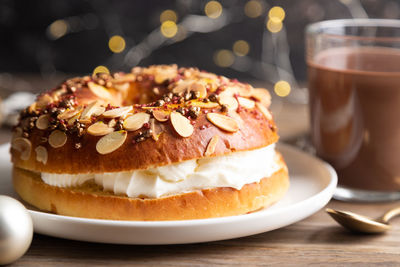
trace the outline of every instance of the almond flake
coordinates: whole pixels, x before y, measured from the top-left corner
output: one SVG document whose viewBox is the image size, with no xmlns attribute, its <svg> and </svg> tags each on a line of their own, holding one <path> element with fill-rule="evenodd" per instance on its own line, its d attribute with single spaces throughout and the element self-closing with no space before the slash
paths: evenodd
<svg viewBox="0 0 400 267">
<path fill-rule="evenodd" d="M 209 102 L 195 101 L 191 101 L 187 104 L 195 107 L 206 108 L 215 108 L 219 106 L 219 104 L 215 102 Z"/>
<path fill-rule="evenodd" d="M 165 81 L 169 79 L 169 76 L 161 73 L 160 73 L 156 75 L 155 76 L 154 80 L 157 84 L 161 84 Z"/>
<path fill-rule="evenodd" d="M 154 81 L 159 84 L 160 84 L 167 80 L 170 80 L 177 76 L 177 68 L 169 67 L 165 66 L 161 66 L 156 68 L 155 67 L 154 76 L 155 74 Z"/>
<path fill-rule="evenodd" d="M 48 155 L 47 150 L 46 148 L 42 146 L 39 146 L 35 148 L 36 156 L 36 160 L 39 162 L 43 162 L 41 163 L 46 164 L 48 159 Z"/>
<path fill-rule="evenodd" d="M 238 101 L 232 96 L 226 95 L 222 95 L 219 100 L 219 103 L 222 105 L 226 105 L 228 108 L 228 110 L 236 110 L 238 107 Z"/>
<path fill-rule="evenodd" d="M 84 123 L 89 123 L 91 120 L 91 116 L 100 116 L 105 110 L 105 108 L 101 106 L 99 106 L 99 102 L 97 101 L 93 101 L 84 109 L 81 115 L 80 121 Z"/>
<path fill-rule="evenodd" d="M 126 107 L 122 107 L 109 110 L 104 112 L 102 115 L 103 116 L 106 118 L 111 118 L 122 117 L 132 110 L 132 106 L 124 106 Z"/>
<path fill-rule="evenodd" d="M 152 135 L 153 140 L 158 141 L 159 137 L 160 136 L 162 132 L 162 128 L 160 124 L 156 123 L 155 119 L 152 118 L 149 120 L 151 132 L 151 137 Z"/>
<path fill-rule="evenodd" d="M 113 84 L 113 88 L 117 89 L 119 91 L 123 91 L 123 92 L 127 91 L 130 87 L 130 83 L 126 82 L 127 83 L 122 83 L 118 84 L 120 83 Z"/>
<path fill-rule="evenodd" d="M 170 116 L 171 120 L 171 122 L 175 130 L 179 135 L 183 137 L 187 137 L 191 136 L 194 130 L 193 126 L 191 125 L 190 120 L 185 117 L 180 113 L 176 112 L 172 112 Z"/>
<path fill-rule="evenodd" d="M 75 123 L 75 121 L 79 119 L 80 115 L 79 113 L 77 114 L 68 120 L 67 123 L 70 127 L 71 126 Z"/>
<path fill-rule="evenodd" d="M 195 81 L 191 80 L 180 80 L 172 90 L 172 92 L 178 94 L 187 91 L 189 87 Z"/>
<path fill-rule="evenodd" d="M 253 97 L 262 103 L 264 106 L 269 107 L 271 103 L 271 96 L 268 90 L 263 88 L 254 88 L 252 92 L 252 97 Z"/>
<path fill-rule="evenodd" d="M 88 88 L 89 88 L 91 92 L 100 98 L 105 99 L 111 99 L 112 97 L 109 91 L 103 86 L 97 84 L 93 82 L 89 82 L 88 84 Z"/>
<path fill-rule="evenodd" d="M 135 81 L 136 77 L 134 74 L 128 73 L 129 74 L 122 75 L 118 75 L 118 77 L 113 80 L 113 83 L 117 83 L 117 84 L 133 82 Z"/>
<path fill-rule="evenodd" d="M 211 156 L 215 151 L 216 146 L 220 138 L 218 135 L 216 135 L 212 137 L 209 142 L 207 146 L 206 150 L 204 154 L 206 156 Z"/>
<path fill-rule="evenodd" d="M 75 109 L 68 109 L 62 113 L 57 116 L 58 119 L 63 120 L 67 120 L 73 117 L 77 114 L 82 111 L 83 107 L 81 106 L 80 106 Z"/>
<path fill-rule="evenodd" d="M 48 114 L 44 114 L 40 116 L 39 117 L 36 121 L 36 127 L 41 130 L 44 130 L 48 128 L 49 124 L 49 120 L 50 116 Z"/>
<path fill-rule="evenodd" d="M 53 98 L 48 94 L 45 94 L 39 97 L 37 103 L 36 101 L 36 106 L 39 108 L 44 108 L 49 104 L 53 102 Z"/>
<path fill-rule="evenodd" d="M 109 121 L 108 126 L 108 127 L 113 128 L 116 126 L 116 121 L 117 120 L 113 119 Z"/>
<path fill-rule="evenodd" d="M 237 95 L 246 97 L 250 97 L 251 95 L 252 90 L 249 88 L 236 85 L 232 85 L 234 86 L 227 86 L 227 88 L 223 91 L 220 93 L 220 97 L 223 95 L 227 95 L 232 96 Z"/>
<path fill-rule="evenodd" d="M 29 106 L 28 111 L 30 112 L 34 112 L 36 109 L 37 104 L 38 103 L 34 102 Z"/>
<path fill-rule="evenodd" d="M 218 78 L 217 75 L 213 74 L 214 73 L 203 72 L 199 72 L 198 75 L 199 78 L 205 78 L 214 80 Z"/>
<path fill-rule="evenodd" d="M 239 130 L 239 126 L 237 122 L 237 121 L 230 117 L 217 113 L 208 113 L 207 115 L 207 119 L 216 126 L 221 129 L 230 132 L 235 132 Z"/>
<path fill-rule="evenodd" d="M 246 98 L 240 97 L 237 98 L 237 99 L 240 105 L 241 106 L 245 108 L 252 109 L 255 107 L 255 102 L 252 100 Z"/>
<path fill-rule="evenodd" d="M 152 113 L 155 119 L 160 122 L 164 122 L 168 120 L 169 118 L 169 112 L 161 110 L 154 110 Z"/>
<path fill-rule="evenodd" d="M 264 116 L 266 118 L 271 121 L 272 119 L 272 115 L 268 109 L 263 105 L 262 104 L 257 102 L 256 105 L 256 106 L 261 112 Z"/>
<path fill-rule="evenodd" d="M 65 133 L 59 130 L 54 130 L 50 135 L 48 139 L 49 144 L 54 148 L 58 148 L 64 146 L 67 140 L 67 137 Z"/>
<path fill-rule="evenodd" d="M 118 132 L 113 132 L 108 134 L 104 136 L 99 139 L 96 145 L 96 148 L 97 152 L 103 155 L 108 154 L 116 150 L 123 145 L 127 137 L 127 132 L 125 131 L 116 131 Z"/>
<path fill-rule="evenodd" d="M 144 124 L 149 122 L 150 116 L 149 114 L 142 112 L 140 112 L 132 115 L 125 119 L 125 120 L 123 123 L 124 128 L 129 131 L 134 131 L 139 129 L 143 127 Z"/>
<path fill-rule="evenodd" d="M 196 82 L 192 84 L 191 84 L 190 88 L 189 86 L 190 91 L 199 92 L 199 98 L 205 98 L 207 95 L 207 90 L 205 86 L 202 83 Z"/>
<path fill-rule="evenodd" d="M 88 127 L 87 132 L 92 135 L 95 136 L 103 136 L 108 134 L 114 131 L 114 128 L 111 128 L 106 124 L 100 121 L 98 122 L 97 122 Z"/>
<path fill-rule="evenodd" d="M 16 151 L 20 152 L 20 158 L 25 161 L 29 159 L 31 155 L 31 150 L 32 146 L 31 142 L 27 138 L 19 137 L 13 140 L 11 145 L 13 149 L 18 150 Z"/>
</svg>

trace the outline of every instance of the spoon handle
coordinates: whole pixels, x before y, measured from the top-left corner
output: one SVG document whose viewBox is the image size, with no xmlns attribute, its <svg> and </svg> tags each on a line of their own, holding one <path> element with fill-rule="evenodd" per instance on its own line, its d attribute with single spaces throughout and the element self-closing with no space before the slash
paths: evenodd
<svg viewBox="0 0 400 267">
<path fill-rule="evenodd" d="M 396 216 L 400 215 L 400 207 L 396 207 L 398 208 L 394 208 L 385 213 L 381 218 L 381 221 L 385 223 L 386 223 L 391 219 Z"/>
</svg>

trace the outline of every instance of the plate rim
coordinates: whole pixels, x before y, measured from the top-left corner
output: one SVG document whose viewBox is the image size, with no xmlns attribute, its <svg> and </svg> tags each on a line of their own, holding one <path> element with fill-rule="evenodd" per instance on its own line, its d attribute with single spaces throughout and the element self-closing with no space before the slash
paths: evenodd
<svg viewBox="0 0 400 267">
<path fill-rule="evenodd" d="M 162 227 L 166 228 L 185 227 L 191 227 L 209 225 L 216 225 L 228 223 L 233 221 L 238 222 L 242 222 L 255 219 L 265 216 L 265 213 L 269 213 L 268 216 L 279 215 L 277 214 L 284 213 L 288 209 L 294 209 L 298 206 L 306 205 L 326 194 L 330 195 L 329 202 L 337 185 L 337 176 L 336 172 L 331 165 L 318 158 L 303 151 L 291 145 L 279 142 L 277 146 L 277 150 L 281 149 L 299 154 L 302 156 L 317 162 L 321 166 L 323 166 L 329 175 L 330 180 L 324 188 L 317 193 L 309 197 L 291 205 L 277 208 L 276 210 L 265 209 L 248 214 L 214 218 L 187 220 L 161 221 L 125 221 L 102 219 L 83 218 L 63 215 L 53 214 L 45 212 L 32 210 L 28 208 L 27 209 L 31 216 L 38 216 L 43 217 L 40 219 L 55 220 L 60 220 L 66 223 L 70 223 L 103 226 L 108 226 L 129 228 L 134 227 L 147 228 Z M 8 142 L 4 144 L 0 145 L 0 151 L 4 149 L 8 149 L 10 145 Z M 315 212 L 305 215 L 307 217 L 315 213 Z"/>
</svg>

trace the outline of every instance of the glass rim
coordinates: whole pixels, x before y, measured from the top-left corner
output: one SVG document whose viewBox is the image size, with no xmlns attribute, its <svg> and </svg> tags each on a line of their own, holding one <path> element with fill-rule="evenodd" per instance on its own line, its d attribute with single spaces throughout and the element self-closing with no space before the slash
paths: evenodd
<svg viewBox="0 0 400 267">
<path fill-rule="evenodd" d="M 348 34 L 340 34 L 324 32 L 324 30 L 337 28 L 356 27 L 364 27 L 387 28 L 400 29 L 400 20 L 390 19 L 338 19 L 336 20 L 328 20 L 317 22 L 307 25 L 305 31 L 306 35 L 322 35 L 329 38 L 351 39 L 358 40 L 372 40 L 381 41 L 385 42 L 400 41 L 400 36 L 360 36 Z"/>
<path fill-rule="evenodd" d="M 348 27 L 379 27 L 396 28 L 400 28 L 400 20 L 392 19 L 339 19 L 335 20 L 328 20 L 316 22 L 311 24 L 307 25 L 306 30 L 307 33 L 318 33 L 319 29 L 327 28 Z"/>
</svg>

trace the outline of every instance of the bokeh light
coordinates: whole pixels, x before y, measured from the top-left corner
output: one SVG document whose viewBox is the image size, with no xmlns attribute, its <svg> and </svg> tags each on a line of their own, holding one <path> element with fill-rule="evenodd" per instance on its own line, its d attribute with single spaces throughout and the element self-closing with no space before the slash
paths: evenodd
<svg viewBox="0 0 400 267">
<path fill-rule="evenodd" d="M 243 40 L 237 40 L 233 45 L 233 52 L 238 56 L 244 56 L 248 54 L 250 49 L 249 43 Z"/>
<path fill-rule="evenodd" d="M 163 22 L 161 26 L 161 34 L 164 36 L 168 38 L 172 38 L 173 37 L 177 34 L 178 28 L 175 22 L 169 20 L 164 22 Z"/>
<path fill-rule="evenodd" d="M 60 38 L 65 35 L 68 31 L 68 23 L 64 20 L 57 20 L 50 24 L 50 25 L 48 28 L 48 34 L 51 39 L 56 39 Z"/>
<path fill-rule="evenodd" d="M 168 9 L 162 12 L 160 16 L 160 22 L 162 23 L 166 21 L 172 21 L 176 23 L 178 18 L 177 13 L 175 11 Z"/>
<path fill-rule="evenodd" d="M 281 20 L 278 20 L 274 18 L 273 19 L 269 19 L 266 25 L 267 28 L 270 32 L 275 33 L 280 32 L 283 26 L 283 25 Z"/>
<path fill-rule="evenodd" d="M 274 6 L 269 10 L 268 15 L 269 19 L 274 19 L 278 20 L 283 21 L 285 17 L 285 12 L 283 8 L 279 6 Z"/>
<path fill-rule="evenodd" d="M 231 66 L 234 62 L 235 59 L 233 54 L 230 50 L 222 49 L 223 50 L 219 50 L 214 53 L 214 57 L 213 58 L 216 65 L 220 67 L 227 67 Z"/>
<path fill-rule="evenodd" d="M 274 91 L 276 94 L 277 95 L 281 97 L 285 97 L 289 95 L 291 90 L 291 88 L 290 84 L 286 81 L 281 80 L 281 81 L 276 82 L 274 86 Z"/>
<path fill-rule="evenodd" d="M 222 13 L 222 9 L 223 9 L 221 4 L 217 1 L 209 1 L 205 6 L 204 11 L 207 16 L 214 19 L 220 17 Z"/>
<path fill-rule="evenodd" d="M 264 10 L 264 6 L 263 5 L 260 1 L 256 0 L 249 0 L 245 5 L 244 9 L 245 15 L 251 18 L 255 18 L 261 16 Z"/>
<path fill-rule="evenodd" d="M 105 73 L 109 74 L 110 72 L 108 68 L 106 66 L 100 65 L 101 66 L 97 66 L 93 71 L 93 74 L 91 75 L 95 75 L 99 73 Z"/>
<path fill-rule="evenodd" d="M 109 40 L 108 45 L 110 50 L 114 53 L 119 53 L 123 51 L 125 49 L 126 43 L 124 38 L 118 35 L 113 35 Z"/>
</svg>

